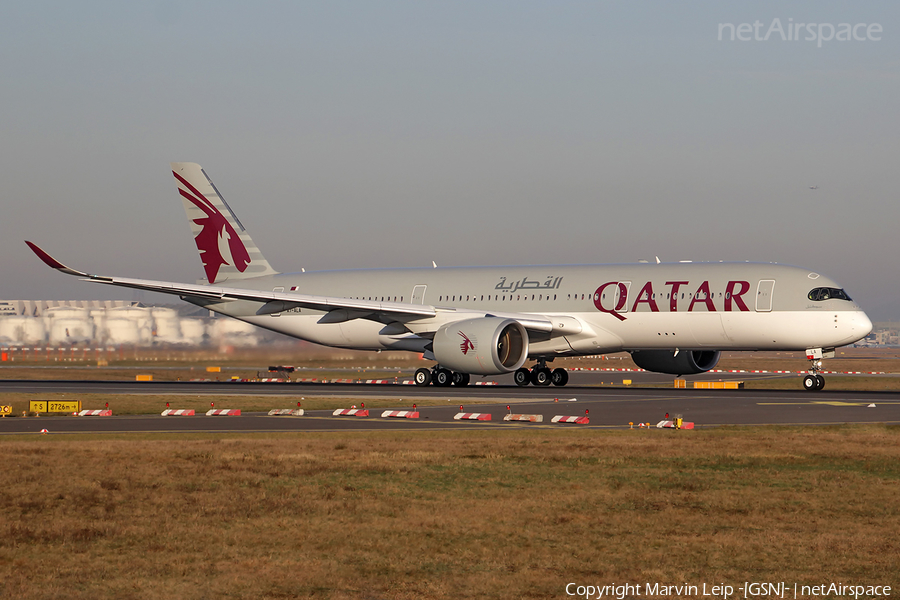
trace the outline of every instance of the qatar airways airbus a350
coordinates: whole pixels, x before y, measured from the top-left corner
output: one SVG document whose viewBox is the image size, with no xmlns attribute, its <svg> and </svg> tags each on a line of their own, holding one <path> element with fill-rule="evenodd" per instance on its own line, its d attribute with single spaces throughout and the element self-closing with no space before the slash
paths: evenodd
<svg viewBox="0 0 900 600">
<path fill-rule="evenodd" d="M 279 273 L 267 261 L 202 168 L 195 163 L 171 163 L 206 275 L 206 284 L 188 284 L 93 275 L 67 267 L 30 242 L 25 242 L 49 266 L 88 281 L 176 295 L 190 303 L 274 331 L 327 346 L 368 350 L 401 350 L 419 353 L 438 364 L 415 371 L 417 385 L 468 385 L 471 375 L 489 376 L 513 372 L 517 385 L 566 385 L 567 371 L 546 366 L 555 358 L 629 351 L 635 363 L 646 370 L 677 375 L 702 373 L 715 367 L 721 352 L 761 350 L 806 351 L 811 366 L 802 384 L 811 391 L 824 387 L 820 360 L 833 355 L 835 348 L 860 340 L 872 330 L 871 321 L 840 286 L 826 276 L 799 267 L 754 263 L 702 263 L 475 267 Z"/>
</svg>

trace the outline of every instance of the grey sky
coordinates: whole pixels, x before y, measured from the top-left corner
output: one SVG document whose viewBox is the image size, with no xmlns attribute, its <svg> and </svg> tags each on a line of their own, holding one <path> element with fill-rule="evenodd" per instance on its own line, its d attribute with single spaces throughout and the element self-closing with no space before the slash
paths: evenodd
<svg viewBox="0 0 900 600">
<path fill-rule="evenodd" d="M 900 211 L 894 167 L 900 155 L 900 5 L 894 2 L 708 2 L 696 3 L 602 2 L 34 2 L 0 2 L 0 191 L 0 247 L 3 258 L 2 299 L 132 298 L 132 292 L 94 286 L 49 271 L 21 242 L 28 238 L 78 269 L 116 275 L 194 282 L 203 273 L 168 166 L 172 160 L 201 162 L 275 268 L 283 270 L 402 266 L 626 262 L 642 259 L 751 260 L 803 265 L 834 277 L 877 319 L 899 318 L 897 250 Z M 881 41 L 780 41 L 717 41 L 719 23 L 764 23 L 763 34 L 775 17 L 784 23 L 881 24 Z"/>
</svg>

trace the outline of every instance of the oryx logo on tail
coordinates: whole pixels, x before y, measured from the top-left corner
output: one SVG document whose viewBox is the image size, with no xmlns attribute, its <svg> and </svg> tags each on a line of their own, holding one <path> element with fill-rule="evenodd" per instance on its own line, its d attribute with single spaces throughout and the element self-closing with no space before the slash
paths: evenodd
<svg viewBox="0 0 900 600">
<path fill-rule="evenodd" d="M 469 337 L 464 334 L 463 332 L 459 331 L 458 334 L 462 337 L 464 341 L 460 345 L 461 351 L 465 356 L 471 350 L 475 350 L 474 344 Z"/>
<path fill-rule="evenodd" d="M 232 266 L 240 272 L 245 272 L 251 260 L 249 254 L 238 234 L 223 214 L 192 185 L 184 178 L 173 171 L 174 176 L 184 187 L 179 186 L 179 191 L 182 196 L 203 212 L 206 216 L 192 221 L 202 228 L 194 239 L 201 256 L 208 282 L 215 283 L 221 265 Z"/>
</svg>

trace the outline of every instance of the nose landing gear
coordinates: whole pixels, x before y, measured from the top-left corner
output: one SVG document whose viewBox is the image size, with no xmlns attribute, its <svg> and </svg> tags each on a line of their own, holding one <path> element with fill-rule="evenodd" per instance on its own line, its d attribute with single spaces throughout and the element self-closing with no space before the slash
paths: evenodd
<svg viewBox="0 0 900 600">
<path fill-rule="evenodd" d="M 816 349 L 807 349 L 806 354 L 810 362 L 810 366 L 808 370 L 808 374 L 804 377 L 803 382 L 804 389 L 808 391 L 818 391 L 823 389 L 825 385 L 825 380 L 824 376 L 820 374 L 822 367 L 822 359 L 827 358 L 833 358 L 835 353 L 833 348 L 828 349 L 816 348 Z"/>
</svg>

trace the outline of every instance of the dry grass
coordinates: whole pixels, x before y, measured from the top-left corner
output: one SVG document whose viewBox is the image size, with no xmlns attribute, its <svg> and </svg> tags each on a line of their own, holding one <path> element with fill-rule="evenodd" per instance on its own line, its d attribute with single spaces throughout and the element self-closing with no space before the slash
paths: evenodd
<svg viewBox="0 0 900 600">
<path fill-rule="evenodd" d="M 532 598 L 565 597 L 565 583 L 774 581 L 900 583 L 900 428 L 843 426 L 824 428 L 721 429 L 706 431 L 571 431 L 314 434 L 263 436 L 131 436 L 0 439 L 6 466 L 0 475 L 0 597 L 19 598 Z"/>
</svg>

